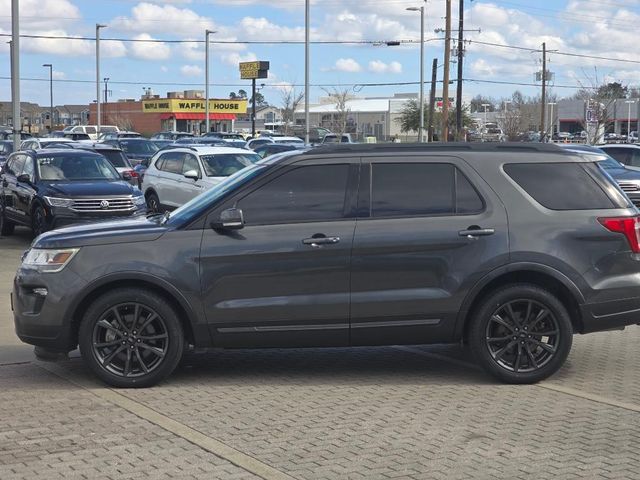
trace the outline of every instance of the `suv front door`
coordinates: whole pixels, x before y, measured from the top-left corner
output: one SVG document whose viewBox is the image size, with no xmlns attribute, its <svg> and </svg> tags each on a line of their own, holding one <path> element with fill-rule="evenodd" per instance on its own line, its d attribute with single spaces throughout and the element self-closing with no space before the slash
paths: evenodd
<svg viewBox="0 0 640 480">
<path fill-rule="evenodd" d="M 16 153 L 8 160 L 3 172 L 2 178 L 3 196 L 4 205 L 7 218 L 23 223 L 26 221 L 25 213 L 20 207 L 19 195 L 20 187 L 17 177 L 22 173 L 27 155 L 22 153 Z"/>
<path fill-rule="evenodd" d="M 201 285 L 203 302 L 214 343 L 219 346 L 338 346 L 349 345 L 349 287 L 351 250 L 355 225 L 354 212 L 359 160 L 345 158 L 332 163 L 317 164 L 311 160 L 280 168 L 237 194 L 209 215 L 203 237 L 201 253 Z M 246 224 L 242 230 L 224 232 L 214 231 L 209 225 L 218 220 L 221 211 L 234 205 L 242 209 Z"/>
<path fill-rule="evenodd" d="M 404 344 L 451 341 L 456 318 L 468 290 L 485 274 L 508 261 L 508 232 L 506 211 L 498 197 L 468 164 L 457 157 L 405 157 L 401 164 L 397 159 L 379 158 L 363 161 L 358 208 L 359 217 L 355 234 L 352 260 L 351 341 L 353 345 Z"/>
</svg>

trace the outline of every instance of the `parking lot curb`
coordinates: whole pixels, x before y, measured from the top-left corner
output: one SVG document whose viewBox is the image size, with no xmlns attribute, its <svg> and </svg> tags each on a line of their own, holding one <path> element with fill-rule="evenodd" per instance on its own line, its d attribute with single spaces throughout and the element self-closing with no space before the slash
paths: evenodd
<svg viewBox="0 0 640 480">
<path fill-rule="evenodd" d="M 121 408 L 209 452 L 265 480 L 295 480 L 293 477 L 262 462 L 222 442 L 156 411 L 114 390 L 103 386 L 72 373 L 58 364 L 38 362 L 33 363 L 44 370 L 65 380 L 116 406 Z"/>
</svg>

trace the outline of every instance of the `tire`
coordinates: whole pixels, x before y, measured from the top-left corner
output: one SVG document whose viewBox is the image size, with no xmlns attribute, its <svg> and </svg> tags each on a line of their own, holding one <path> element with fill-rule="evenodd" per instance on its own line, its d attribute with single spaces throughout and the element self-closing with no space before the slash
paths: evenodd
<svg viewBox="0 0 640 480">
<path fill-rule="evenodd" d="M 49 230 L 49 228 L 46 217 L 46 212 L 42 206 L 38 204 L 33 208 L 32 215 L 32 220 L 31 225 L 34 236 L 36 237 Z"/>
<path fill-rule="evenodd" d="M 150 191 L 146 196 L 147 207 L 150 213 L 162 213 L 162 210 L 159 198 L 156 193 Z"/>
<path fill-rule="evenodd" d="M 475 311 L 469 331 L 469 344 L 476 359 L 485 371 L 504 382 L 514 384 L 529 384 L 539 382 L 556 372 L 564 363 L 570 351 L 573 337 L 573 329 L 568 312 L 564 306 L 553 294 L 542 288 L 528 284 L 513 284 L 490 293 Z"/>
<path fill-rule="evenodd" d="M 172 373 L 180 361 L 184 346 L 184 335 L 180 319 L 170 304 L 159 295 L 151 291 L 137 288 L 113 290 L 101 296 L 91 304 L 85 313 L 81 322 L 79 332 L 79 347 L 84 360 L 95 374 L 106 383 L 115 387 L 134 388 L 141 388 L 153 386 L 164 379 Z"/>
<path fill-rule="evenodd" d="M 14 233 L 15 224 L 7 219 L 6 220 L 5 209 L 4 205 L 0 204 L 0 236 L 8 236 Z"/>
</svg>

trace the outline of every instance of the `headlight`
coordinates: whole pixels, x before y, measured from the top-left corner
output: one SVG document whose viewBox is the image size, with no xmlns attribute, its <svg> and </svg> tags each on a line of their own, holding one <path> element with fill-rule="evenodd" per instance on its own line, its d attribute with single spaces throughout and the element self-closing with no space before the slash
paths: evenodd
<svg viewBox="0 0 640 480">
<path fill-rule="evenodd" d="M 66 266 L 79 250 L 78 248 L 62 249 L 37 249 L 35 248 L 28 251 L 23 261 L 23 265 L 37 267 L 43 272 L 59 272 Z"/>
<path fill-rule="evenodd" d="M 134 197 L 133 201 L 136 206 L 141 206 L 146 204 L 145 198 L 143 195 L 139 195 L 139 196 Z"/>
<path fill-rule="evenodd" d="M 49 197 L 45 196 L 44 198 L 49 205 L 55 207 L 69 207 L 73 204 L 73 200 L 71 199 L 65 198 Z"/>
</svg>

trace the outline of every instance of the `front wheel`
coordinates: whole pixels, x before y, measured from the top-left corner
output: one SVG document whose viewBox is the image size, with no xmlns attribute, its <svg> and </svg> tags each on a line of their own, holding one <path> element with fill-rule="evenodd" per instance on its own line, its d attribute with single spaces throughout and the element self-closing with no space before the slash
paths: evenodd
<svg viewBox="0 0 640 480">
<path fill-rule="evenodd" d="M 150 192 L 152 193 L 147 194 L 146 199 L 147 207 L 150 213 L 162 213 L 159 198 L 156 193 Z"/>
<path fill-rule="evenodd" d="M 81 323 L 79 333 L 79 346 L 83 358 L 98 377 L 110 385 L 118 387 L 148 387 L 156 384 L 171 374 L 178 364 L 182 355 L 184 344 L 184 333 L 179 319 L 173 308 L 160 296 L 153 292 L 143 289 L 130 288 L 114 290 L 99 297 L 88 309 Z"/>
<path fill-rule="evenodd" d="M 32 230 L 35 237 L 40 235 L 48 230 L 48 226 L 46 217 L 46 213 L 44 209 L 41 205 L 36 205 L 33 210 L 32 215 Z"/>
<path fill-rule="evenodd" d="M 488 373 L 507 383 L 526 384 L 538 382 L 555 373 L 564 363 L 571 349 L 573 330 L 570 318 L 565 307 L 553 294 L 537 286 L 525 284 L 515 284 L 493 292 L 485 299 L 476 311 L 469 332 L 469 343 L 476 359 Z"/>
<path fill-rule="evenodd" d="M 13 234 L 15 226 L 15 224 L 6 218 L 5 208 L 3 204 L 0 204 L 0 236 L 8 236 Z"/>
</svg>

